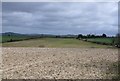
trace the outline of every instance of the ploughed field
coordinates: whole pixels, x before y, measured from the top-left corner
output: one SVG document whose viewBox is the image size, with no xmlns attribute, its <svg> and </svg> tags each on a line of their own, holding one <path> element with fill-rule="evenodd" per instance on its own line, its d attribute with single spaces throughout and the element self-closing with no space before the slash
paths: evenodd
<svg viewBox="0 0 120 81">
<path fill-rule="evenodd" d="M 6 79 L 93 79 L 110 78 L 114 78 L 117 73 L 117 67 L 118 55 L 118 51 L 117 49 L 105 48 L 47 48 L 29 47 L 28 48 L 22 47 L 4 47 L 2 48 L 3 54 L 2 52 L 3 65 L 2 70 L 3 68 L 3 74 L 2 78 L 4 79 L 8 78 Z"/>
</svg>

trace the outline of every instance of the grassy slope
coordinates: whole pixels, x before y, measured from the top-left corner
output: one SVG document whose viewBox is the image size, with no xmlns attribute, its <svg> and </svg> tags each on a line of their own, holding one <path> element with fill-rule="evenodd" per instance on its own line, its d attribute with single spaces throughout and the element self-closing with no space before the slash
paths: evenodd
<svg viewBox="0 0 120 81">
<path fill-rule="evenodd" d="M 93 44 L 95 43 L 85 42 L 80 40 L 68 38 L 67 39 L 63 38 L 65 39 L 59 38 L 41 38 L 39 39 L 34 39 L 21 41 L 13 42 L 3 43 L 3 47 L 99 47 L 97 48 L 102 47 L 111 47 L 109 46 L 103 45 Z"/>
</svg>

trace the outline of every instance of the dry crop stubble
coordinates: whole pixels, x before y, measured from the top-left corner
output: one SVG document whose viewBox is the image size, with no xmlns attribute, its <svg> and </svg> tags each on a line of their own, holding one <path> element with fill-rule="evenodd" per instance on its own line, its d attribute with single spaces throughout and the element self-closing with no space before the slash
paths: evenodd
<svg viewBox="0 0 120 81">
<path fill-rule="evenodd" d="M 116 49 L 111 49 L 105 48 L 107 49 L 97 48 L 34 48 L 12 47 L 6 47 L 8 48 L 3 47 L 2 50 L 3 48 L 3 78 L 14 79 L 43 79 L 41 78 L 50 79 L 55 79 L 53 78 L 60 79 L 93 79 L 108 78 L 112 78 L 117 72 L 116 68 L 118 68 L 112 66 L 112 70 L 111 67 L 112 63 L 114 63 L 118 61 L 118 50 Z"/>
</svg>

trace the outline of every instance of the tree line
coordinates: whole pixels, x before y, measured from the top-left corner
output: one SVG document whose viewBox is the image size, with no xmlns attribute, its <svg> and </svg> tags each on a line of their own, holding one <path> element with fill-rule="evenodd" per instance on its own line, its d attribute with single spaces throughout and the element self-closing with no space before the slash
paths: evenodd
<svg viewBox="0 0 120 81">
<path fill-rule="evenodd" d="M 85 38 L 103 38 L 107 37 L 107 35 L 103 33 L 102 35 L 98 35 L 90 34 L 86 35 L 78 34 L 77 38 L 75 39 L 79 39 L 82 38 L 80 39 Z"/>
</svg>

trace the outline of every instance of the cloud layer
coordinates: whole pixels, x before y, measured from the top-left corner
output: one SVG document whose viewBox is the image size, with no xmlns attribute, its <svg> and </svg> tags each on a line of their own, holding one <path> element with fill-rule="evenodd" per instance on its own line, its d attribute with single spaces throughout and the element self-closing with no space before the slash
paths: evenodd
<svg viewBox="0 0 120 81">
<path fill-rule="evenodd" d="M 105 33 L 109 35 L 114 35 L 117 33 L 118 29 L 117 23 L 118 13 L 117 3 L 111 3 L 113 2 L 106 3 L 101 2 L 97 3 L 93 2 L 77 2 L 79 3 L 73 2 L 17 2 L 3 2 L 2 6 L 3 12 L 2 11 L 3 17 L 2 15 L 3 25 L 3 32 L 8 32 L 8 31 L 12 32 L 25 33 L 38 33 L 57 34 L 77 34 L 81 33 L 86 34 L 92 33 L 95 34 L 100 34 Z"/>
</svg>

